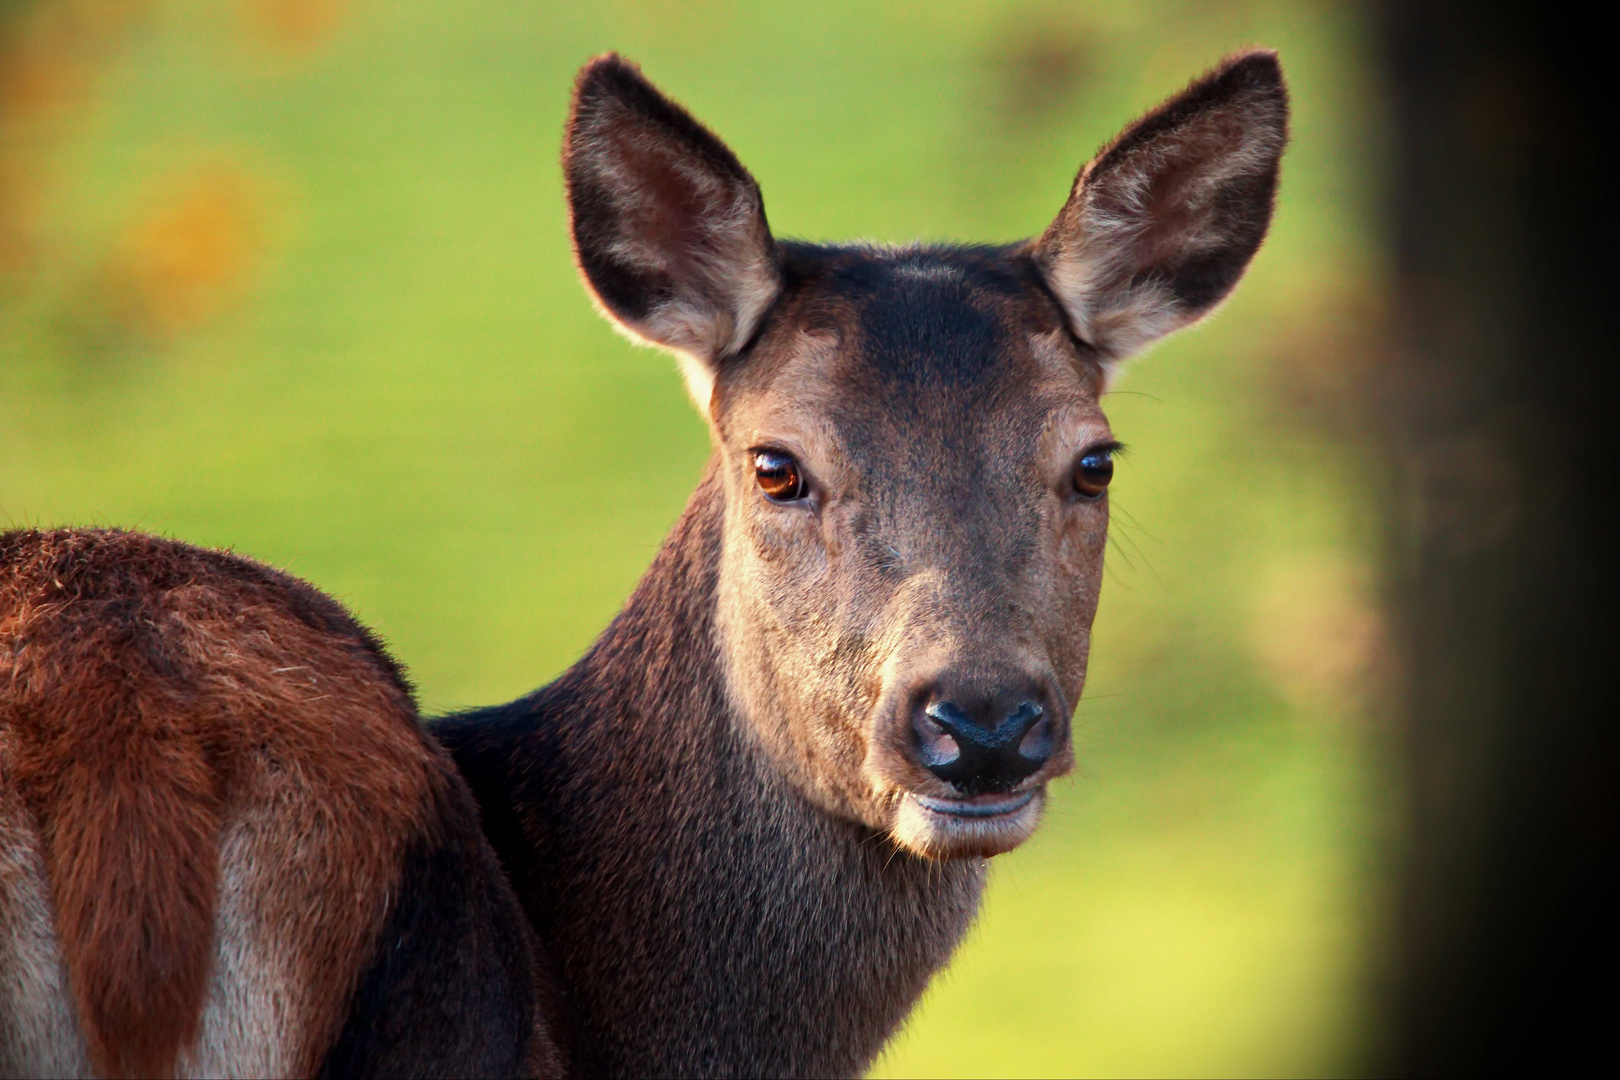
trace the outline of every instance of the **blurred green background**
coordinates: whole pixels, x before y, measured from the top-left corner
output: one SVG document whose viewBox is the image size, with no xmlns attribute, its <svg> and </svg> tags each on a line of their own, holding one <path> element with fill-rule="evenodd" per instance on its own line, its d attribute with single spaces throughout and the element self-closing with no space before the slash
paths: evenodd
<svg viewBox="0 0 1620 1080">
<path fill-rule="evenodd" d="M 1010 239 L 1039 231 L 1059 208 L 1077 166 L 1124 124 L 1235 46 L 1279 48 L 1297 107 L 1275 232 L 1237 296 L 1216 319 L 1140 360 L 1106 404 L 1129 453 L 1116 482 L 1114 531 L 1090 682 L 1076 720 L 1080 770 L 1060 785 L 1038 838 L 997 862 L 980 924 L 876 1069 L 879 1076 L 1314 1074 L 1354 1072 L 1367 1039 L 1394 800 L 1380 702 L 1389 664 L 1378 600 L 1376 469 L 1356 438 L 1355 386 L 1382 310 L 1379 97 L 1359 8 L 1326 3 L 604 2 L 591 5 L 403 0 L 0 0 L 0 526 L 116 523 L 248 553 L 313 580 L 386 635 L 433 711 L 512 698 L 551 677 L 578 656 L 626 597 L 699 475 L 708 441 L 668 358 L 629 346 L 596 317 L 573 276 L 556 154 L 573 71 L 594 52 L 619 49 L 723 136 L 760 179 L 776 233 L 818 239 Z"/>
</svg>

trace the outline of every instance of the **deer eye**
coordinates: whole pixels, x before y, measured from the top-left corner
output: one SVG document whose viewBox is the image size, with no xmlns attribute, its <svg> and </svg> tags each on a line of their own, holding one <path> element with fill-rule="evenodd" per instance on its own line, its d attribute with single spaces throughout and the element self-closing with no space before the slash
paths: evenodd
<svg viewBox="0 0 1620 1080">
<path fill-rule="evenodd" d="M 1113 448 L 1107 447 L 1090 451 L 1080 458 L 1074 470 L 1073 481 L 1077 494 L 1084 499 L 1095 500 L 1105 494 L 1114 472 Z"/>
<path fill-rule="evenodd" d="M 802 499 L 808 494 L 808 487 L 798 463 L 790 456 L 780 451 L 755 451 L 753 460 L 757 483 L 766 496 L 775 502 L 790 502 Z"/>
</svg>

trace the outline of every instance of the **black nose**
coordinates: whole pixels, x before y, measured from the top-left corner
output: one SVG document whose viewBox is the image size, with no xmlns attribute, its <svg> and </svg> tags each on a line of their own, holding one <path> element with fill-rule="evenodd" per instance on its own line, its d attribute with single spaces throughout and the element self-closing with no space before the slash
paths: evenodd
<svg viewBox="0 0 1620 1080">
<path fill-rule="evenodd" d="M 1041 767 L 1053 753 L 1053 724 L 1044 705 L 1021 695 L 1010 708 L 1005 707 L 1006 697 L 994 694 L 976 707 L 934 697 L 920 702 L 913 714 L 917 758 L 930 772 L 968 795 L 1009 790 Z"/>
</svg>

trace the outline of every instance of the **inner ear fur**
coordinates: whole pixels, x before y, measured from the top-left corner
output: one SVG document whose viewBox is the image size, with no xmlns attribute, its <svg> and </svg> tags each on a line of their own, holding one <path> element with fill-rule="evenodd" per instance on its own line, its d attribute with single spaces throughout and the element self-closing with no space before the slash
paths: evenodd
<svg viewBox="0 0 1620 1080">
<path fill-rule="evenodd" d="M 1235 286 L 1267 232 L 1272 217 L 1281 156 L 1287 139 L 1288 101 L 1280 65 L 1273 51 L 1251 51 L 1234 55 L 1124 131 L 1079 173 L 1065 207 L 1032 248 L 1036 262 L 1070 319 L 1074 331 L 1111 367 L 1156 339 L 1188 325 L 1212 310 Z"/>
<path fill-rule="evenodd" d="M 758 184 L 727 147 L 680 107 L 655 89 L 632 63 L 610 53 L 588 63 L 578 77 L 563 153 L 576 261 L 591 292 L 608 317 L 634 339 L 669 348 L 681 358 L 693 395 L 706 407 L 716 363 L 745 345 L 781 288 L 779 257 L 768 227 Z"/>
</svg>

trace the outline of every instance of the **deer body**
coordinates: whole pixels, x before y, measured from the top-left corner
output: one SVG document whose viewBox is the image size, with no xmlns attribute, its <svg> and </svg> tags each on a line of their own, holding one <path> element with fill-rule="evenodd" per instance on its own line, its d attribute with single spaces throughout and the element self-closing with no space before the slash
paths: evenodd
<svg viewBox="0 0 1620 1080">
<path fill-rule="evenodd" d="M 1059 215 L 1037 239 L 999 247 L 816 245 L 774 239 L 757 183 L 725 145 L 615 55 L 581 71 L 563 151 L 575 255 L 592 298 L 622 332 L 677 355 L 714 450 L 686 511 L 625 609 L 578 665 L 523 700 L 441 720 L 427 738 L 397 667 L 339 606 L 308 587 L 248 561 L 120 532 L 0 536 L 0 960 L 0 1072 L 306 1074 L 854 1075 L 865 1070 L 972 923 L 989 857 L 1013 849 L 1036 829 L 1051 783 L 1073 767 L 1070 720 L 1081 693 L 1101 580 L 1115 444 L 1099 399 L 1125 357 L 1209 312 L 1236 284 L 1267 231 L 1286 132 L 1287 98 L 1274 55 L 1237 55 L 1132 126 L 1082 171 Z"/>
</svg>

